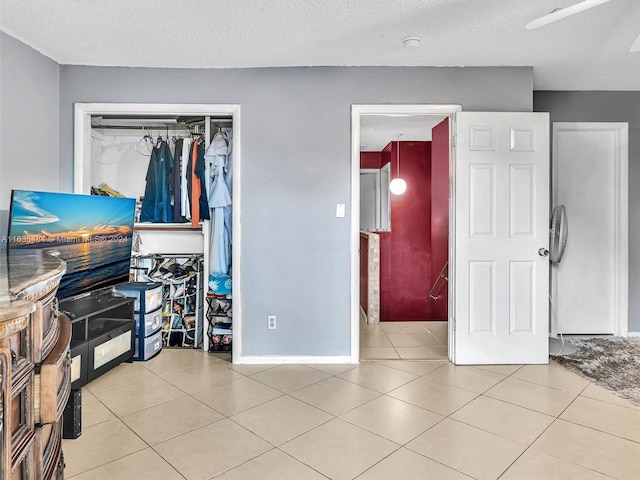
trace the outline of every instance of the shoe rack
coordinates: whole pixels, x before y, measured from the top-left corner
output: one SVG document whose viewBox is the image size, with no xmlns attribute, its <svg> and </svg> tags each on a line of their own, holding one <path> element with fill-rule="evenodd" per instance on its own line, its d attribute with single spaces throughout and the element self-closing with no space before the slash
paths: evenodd
<svg viewBox="0 0 640 480">
<path fill-rule="evenodd" d="M 216 295 L 210 289 L 206 296 L 207 306 L 207 326 L 208 348 L 209 352 L 232 352 L 232 300 L 231 295 Z"/>
<path fill-rule="evenodd" d="M 198 254 L 155 254 L 133 257 L 132 268 L 137 281 L 147 281 L 162 282 L 163 286 L 162 299 L 162 329 L 163 347 L 174 348 L 198 348 L 202 345 L 203 303 L 203 254 Z"/>
</svg>

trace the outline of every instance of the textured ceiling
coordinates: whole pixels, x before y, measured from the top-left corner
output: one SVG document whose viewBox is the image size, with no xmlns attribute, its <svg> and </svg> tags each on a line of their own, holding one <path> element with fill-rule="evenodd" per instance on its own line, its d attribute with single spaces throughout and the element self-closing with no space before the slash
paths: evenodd
<svg viewBox="0 0 640 480">
<path fill-rule="evenodd" d="M 441 115 L 360 115 L 360 151 L 381 151 L 392 141 L 430 141 L 432 136 L 432 128 L 442 121 L 446 117 Z"/>
<path fill-rule="evenodd" d="M 534 88 L 562 90 L 640 90 L 640 53 L 629 53 L 629 47 L 640 33 L 640 0 L 615 0 L 537 30 L 525 30 L 526 23 L 557 8 L 575 4 L 578 0 L 196 0 L 0 0 L 0 29 L 61 64 L 123 66 L 207 68 L 335 65 L 508 66 L 525 65 L 534 67 Z M 418 36 L 423 40 L 419 48 L 405 49 L 401 40 L 407 36 Z"/>
</svg>

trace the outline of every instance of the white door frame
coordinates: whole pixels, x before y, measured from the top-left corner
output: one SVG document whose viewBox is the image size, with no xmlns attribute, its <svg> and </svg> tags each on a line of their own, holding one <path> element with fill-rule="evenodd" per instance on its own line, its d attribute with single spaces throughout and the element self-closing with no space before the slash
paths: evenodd
<svg viewBox="0 0 640 480">
<path fill-rule="evenodd" d="M 359 363 L 360 338 L 359 331 L 359 278 L 360 194 L 359 176 L 360 168 L 360 118 L 364 115 L 380 115 L 399 116 L 422 115 L 448 115 L 450 119 L 450 131 L 454 131 L 455 113 L 463 110 L 461 105 L 450 104 L 444 105 L 352 105 L 351 116 L 352 149 L 351 156 L 351 205 L 350 244 L 351 298 L 351 363 Z M 453 200 L 455 196 L 455 186 L 452 181 L 454 164 L 453 159 L 455 155 L 454 148 L 450 133 L 450 211 L 449 253 L 450 263 L 449 272 L 455 271 L 451 266 L 451 262 L 454 258 L 453 245 L 453 230 L 455 211 Z M 455 280 L 450 273 L 449 277 L 449 319 L 453 316 L 452 306 L 455 293 L 453 287 Z M 453 346 L 455 332 L 452 330 L 453 322 L 449 322 L 450 333 L 449 338 L 449 360 L 454 361 L 453 355 L 455 350 Z"/>
<path fill-rule="evenodd" d="M 614 335 L 628 337 L 628 279 L 629 275 L 628 246 L 629 233 L 628 168 L 628 123 L 624 122 L 553 122 L 552 150 L 552 198 L 553 204 L 557 203 L 558 193 L 558 186 L 555 180 L 558 176 L 558 137 L 563 131 L 612 132 L 615 136 L 616 149 L 615 156 L 615 165 L 612 166 L 614 178 L 614 283 L 613 287 L 614 301 Z M 557 298 L 557 270 L 552 267 L 551 284 L 552 298 Z M 551 315 L 550 321 L 552 337 L 558 335 L 557 320 Z M 567 248 L 571 248 L 571 218 L 568 218 L 569 237 Z"/>
<path fill-rule="evenodd" d="M 75 103 L 74 108 L 74 173 L 73 184 L 75 193 L 89 193 L 91 185 L 91 115 L 160 115 L 209 116 L 232 116 L 233 124 L 233 192 L 234 190 L 232 228 L 232 243 L 239 247 L 232 250 L 234 311 L 234 328 L 236 335 L 232 344 L 232 357 L 234 363 L 242 363 L 242 313 L 241 248 L 241 197 L 241 167 L 242 163 L 240 109 L 240 104 L 153 104 L 131 103 Z M 203 229 L 204 241 L 208 243 L 207 229 Z M 205 272 L 208 271 L 208 259 L 205 259 Z M 203 321 L 206 327 L 206 317 Z"/>
</svg>

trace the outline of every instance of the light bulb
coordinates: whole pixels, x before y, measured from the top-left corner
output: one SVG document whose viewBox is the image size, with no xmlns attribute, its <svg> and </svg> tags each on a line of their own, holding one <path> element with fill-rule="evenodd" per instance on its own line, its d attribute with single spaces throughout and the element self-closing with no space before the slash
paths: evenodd
<svg viewBox="0 0 640 480">
<path fill-rule="evenodd" d="M 389 185 L 390 190 L 392 194 L 398 195 L 402 195 L 406 191 L 407 187 L 407 185 L 404 179 L 400 178 L 396 178 L 392 179 Z"/>
</svg>

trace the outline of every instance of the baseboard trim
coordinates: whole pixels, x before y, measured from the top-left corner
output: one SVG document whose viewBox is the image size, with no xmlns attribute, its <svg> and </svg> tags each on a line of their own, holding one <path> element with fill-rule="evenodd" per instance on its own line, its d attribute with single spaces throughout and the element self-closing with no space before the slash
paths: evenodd
<svg viewBox="0 0 640 480">
<path fill-rule="evenodd" d="M 628 337 L 640 337 L 640 332 L 628 332 Z"/>
<path fill-rule="evenodd" d="M 306 364 L 353 364 L 352 357 L 350 356 L 266 356 L 243 356 L 234 361 L 234 364 Z"/>
</svg>

